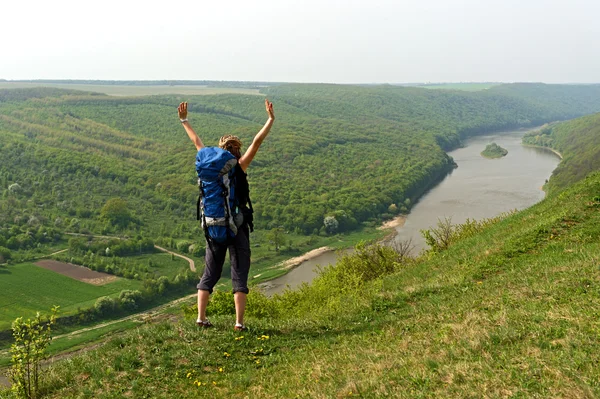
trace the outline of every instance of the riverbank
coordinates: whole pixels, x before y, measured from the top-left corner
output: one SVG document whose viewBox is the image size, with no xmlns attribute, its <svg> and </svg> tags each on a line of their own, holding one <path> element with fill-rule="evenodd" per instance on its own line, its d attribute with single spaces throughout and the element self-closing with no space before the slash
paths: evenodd
<svg viewBox="0 0 600 399">
<path fill-rule="evenodd" d="M 400 215 L 400 216 L 385 222 L 380 226 L 376 229 L 380 230 L 384 230 L 394 228 L 403 227 L 406 221 L 407 217 L 407 215 Z"/>
<path fill-rule="evenodd" d="M 531 144 L 522 143 L 523 146 L 526 147 L 542 149 L 547 150 L 553 153 L 558 156 L 561 160 L 563 160 L 563 156 L 561 153 L 554 149 L 549 147 L 540 146 Z"/>
<path fill-rule="evenodd" d="M 330 247 L 325 246 L 310 251 L 300 256 L 294 257 L 287 260 L 276 266 L 280 267 L 286 270 L 290 270 L 295 267 L 306 261 L 310 260 L 323 254 L 330 252 L 335 250 Z"/>
<path fill-rule="evenodd" d="M 302 263 L 313 259 L 322 255 L 336 250 L 337 249 L 329 246 L 323 246 L 307 252 L 299 256 L 291 258 L 277 264 L 272 268 L 281 269 L 288 271 L 298 266 Z M 385 222 L 376 229 L 379 231 L 383 231 L 393 229 L 394 230 L 379 240 L 381 242 L 387 242 L 396 235 L 396 228 L 401 227 L 406 223 L 406 215 L 400 215 L 400 216 Z"/>
</svg>

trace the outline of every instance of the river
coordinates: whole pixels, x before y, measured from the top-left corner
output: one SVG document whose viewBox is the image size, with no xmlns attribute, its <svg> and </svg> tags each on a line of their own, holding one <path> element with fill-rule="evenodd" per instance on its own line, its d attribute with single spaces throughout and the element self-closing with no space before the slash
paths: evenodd
<svg viewBox="0 0 600 399">
<path fill-rule="evenodd" d="M 464 147 L 449 152 L 458 166 L 438 184 L 430 190 L 414 205 L 403 226 L 397 228 L 396 240 L 412 239 L 415 254 L 427 247 L 419 231 L 436 225 L 439 218 L 451 217 L 453 223 L 463 223 L 467 218 L 480 219 L 493 217 L 501 213 L 515 209 L 520 210 L 531 206 L 543 199 L 545 195 L 541 188 L 561 160 L 557 155 L 545 149 L 522 146 L 521 139 L 528 130 L 520 130 L 473 137 L 466 141 Z M 270 281 L 262 285 L 268 295 L 281 292 L 288 286 L 293 289 L 302 283 L 311 281 L 316 274 L 315 269 L 318 265 L 325 266 L 336 262 L 337 255 L 333 251 L 304 262 L 284 276 Z M 493 142 L 508 150 L 508 155 L 499 159 L 486 159 L 479 154 L 487 145 Z"/>
</svg>

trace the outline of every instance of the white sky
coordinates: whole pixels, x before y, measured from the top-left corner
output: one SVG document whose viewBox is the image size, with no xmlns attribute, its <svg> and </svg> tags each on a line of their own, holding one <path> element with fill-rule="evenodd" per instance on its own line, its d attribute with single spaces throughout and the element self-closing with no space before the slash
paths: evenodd
<svg viewBox="0 0 600 399">
<path fill-rule="evenodd" d="M 370 83 L 489 81 L 600 82 L 600 0 L 298 0 L 252 0 L 140 1 L 4 0 L 0 6 L 0 79 L 93 79 L 126 80 L 166 79 Z"/>
</svg>

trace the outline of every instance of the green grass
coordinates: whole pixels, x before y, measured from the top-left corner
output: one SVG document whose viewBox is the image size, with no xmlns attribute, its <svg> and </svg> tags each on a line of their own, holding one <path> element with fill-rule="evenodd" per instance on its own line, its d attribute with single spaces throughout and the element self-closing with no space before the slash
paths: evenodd
<svg viewBox="0 0 600 399">
<path fill-rule="evenodd" d="M 159 276 L 166 276 L 170 278 L 174 277 L 181 271 L 189 268 L 189 262 L 176 256 L 171 259 L 171 254 L 156 251 L 155 253 L 123 257 L 123 260 L 134 263 L 148 266 L 149 270 Z"/>
<path fill-rule="evenodd" d="M 88 331 L 53 338 L 47 352 L 48 356 L 53 356 L 79 350 L 79 349 L 88 348 L 93 344 L 100 341 L 107 336 L 128 330 L 137 327 L 141 323 L 137 321 L 127 320 Z M 7 352 L 0 351 L 0 368 L 7 367 L 11 364 L 9 353 Z M 6 353 L 6 357 L 2 355 Z"/>
<path fill-rule="evenodd" d="M 106 398 L 125 396 L 162 398 L 241 397 L 287 398 L 292 397 L 409 397 L 597 397 L 600 393 L 600 353 L 597 349 L 600 301 L 600 211 L 600 173 L 566 191 L 552 196 L 532 208 L 515 214 L 452 246 L 448 250 L 396 266 L 397 273 L 354 287 L 351 279 L 337 287 L 335 278 L 346 278 L 344 268 L 327 279 L 297 292 L 263 302 L 249 302 L 251 331 L 236 335 L 232 330 L 233 315 L 213 316 L 215 328 L 198 330 L 190 320 L 145 326 L 109 341 L 105 346 L 52 369 L 51 398 L 91 397 Z"/>
<path fill-rule="evenodd" d="M 54 83 L 36 83 L 14 82 L 0 82 L 0 89 L 32 88 L 39 87 L 47 87 L 61 89 L 76 90 L 101 93 L 113 96 L 141 96 L 171 94 L 190 95 L 238 94 L 243 94 L 260 95 L 259 89 L 229 88 L 223 88 L 189 85 L 178 85 L 174 86 L 160 85 L 150 85 L 146 86 L 140 85 L 104 85 L 82 84 Z"/>
<path fill-rule="evenodd" d="M 29 263 L 0 267 L 0 293 L 0 330 L 8 329 L 15 318 L 22 316 L 26 318 L 35 316 L 36 311 L 47 312 L 52 306 L 57 305 L 61 307 L 61 315 L 68 315 L 76 312 L 78 308 L 85 308 L 93 306 L 97 298 L 104 296 L 117 296 L 122 290 L 139 289 L 142 284 L 138 281 L 120 278 L 116 281 L 100 286 L 87 284 Z"/>
</svg>

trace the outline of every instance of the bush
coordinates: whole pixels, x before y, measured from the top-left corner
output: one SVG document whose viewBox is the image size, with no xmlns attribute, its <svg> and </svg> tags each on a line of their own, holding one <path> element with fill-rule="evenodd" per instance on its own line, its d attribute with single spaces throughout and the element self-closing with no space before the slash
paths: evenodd
<svg viewBox="0 0 600 399">
<path fill-rule="evenodd" d="M 0 264 L 7 262 L 11 257 L 11 251 L 7 248 L 0 246 Z"/>
<path fill-rule="evenodd" d="M 429 246 L 432 253 L 440 252 L 446 249 L 455 242 L 472 236 L 480 232 L 485 228 L 494 224 L 514 214 L 516 210 L 503 213 L 495 217 L 481 220 L 468 219 L 462 224 L 453 225 L 450 218 L 445 218 L 444 220 L 438 219 L 437 226 L 428 230 L 421 230 L 422 235 Z"/>
<path fill-rule="evenodd" d="M 328 315 L 351 311 L 352 306 L 360 306 L 361 302 L 368 298 L 364 291 L 366 283 L 397 271 L 407 260 L 392 248 L 380 245 L 367 245 L 363 243 L 356 246 L 355 253 L 341 256 L 335 264 L 321 270 L 319 274 L 310 285 L 304 284 L 293 291 L 289 290 L 280 295 L 274 297 L 277 306 L 276 310 L 280 312 L 280 317 L 301 317 L 308 313 L 315 317 L 328 317 Z"/>
<path fill-rule="evenodd" d="M 375 245 L 366 245 L 363 243 L 357 245 L 355 253 L 342 256 L 334 267 L 330 268 L 332 273 L 334 273 L 338 279 L 341 287 L 355 283 L 359 286 L 367 282 L 391 273 L 395 271 L 400 265 L 401 257 L 393 248 L 377 244 Z"/>
<path fill-rule="evenodd" d="M 247 297 L 247 304 L 246 313 L 247 315 L 259 318 L 273 318 L 277 317 L 278 313 L 278 309 L 277 305 L 275 301 L 269 299 L 263 292 L 259 290 L 254 289 L 250 291 Z"/>
<path fill-rule="evenodd" d="M 103 315 L 107 315 L 115 311 L 117 306 L 115 305 L 117 305 L 116 301 L 112 298 L 108 297 L 104 296 L 106 297 L 102 297 L 98 298 L 94 306 L 95 309 L 98 314 Z"/>
<path fill-rule="evenodd" d="M 235 307 L 233 295 L 230 291 L 214 291 L 211 296 L 209 305 L 207 309 L 207 313 L 211 315 L 235 315 Z"/>
<path fill-rule="evenodd" d="M 141 291 L 135 290 L 123 290 L 119 295 L 119 301 L 122 309 L 129 311 L 137 310 L 142 299 L 142 295 Z"/>
<path fill-rule="evenodd" d="M 40 382 L 42 374 L 41 362 L 46 358 L 46 349 L 51 340 L 51 330 L 56 321 L 56 316 L 58 312 L 58 307 L 52 307 L 51 314 L 48 318 L 43 318 L 38 311 L 35 319 L 24 320 L 20 317 L 13 322 L 12 326 L 14 342 L 11 347 L 11 353 L 12 367 L 10 371 L 10 375 L 12 383 L 12 390 L 18 397 L 27 398 L 37 398 L 41 397 L 40 390 Z"/>
<path fill-rule="evenodd" d="M 187 241 L 181 241 L 177 243 L 176 248 L 178 251 L 183 253 L 187 253 L 189 248 L 192 244 L 191 242 Z"/>
</svg>

